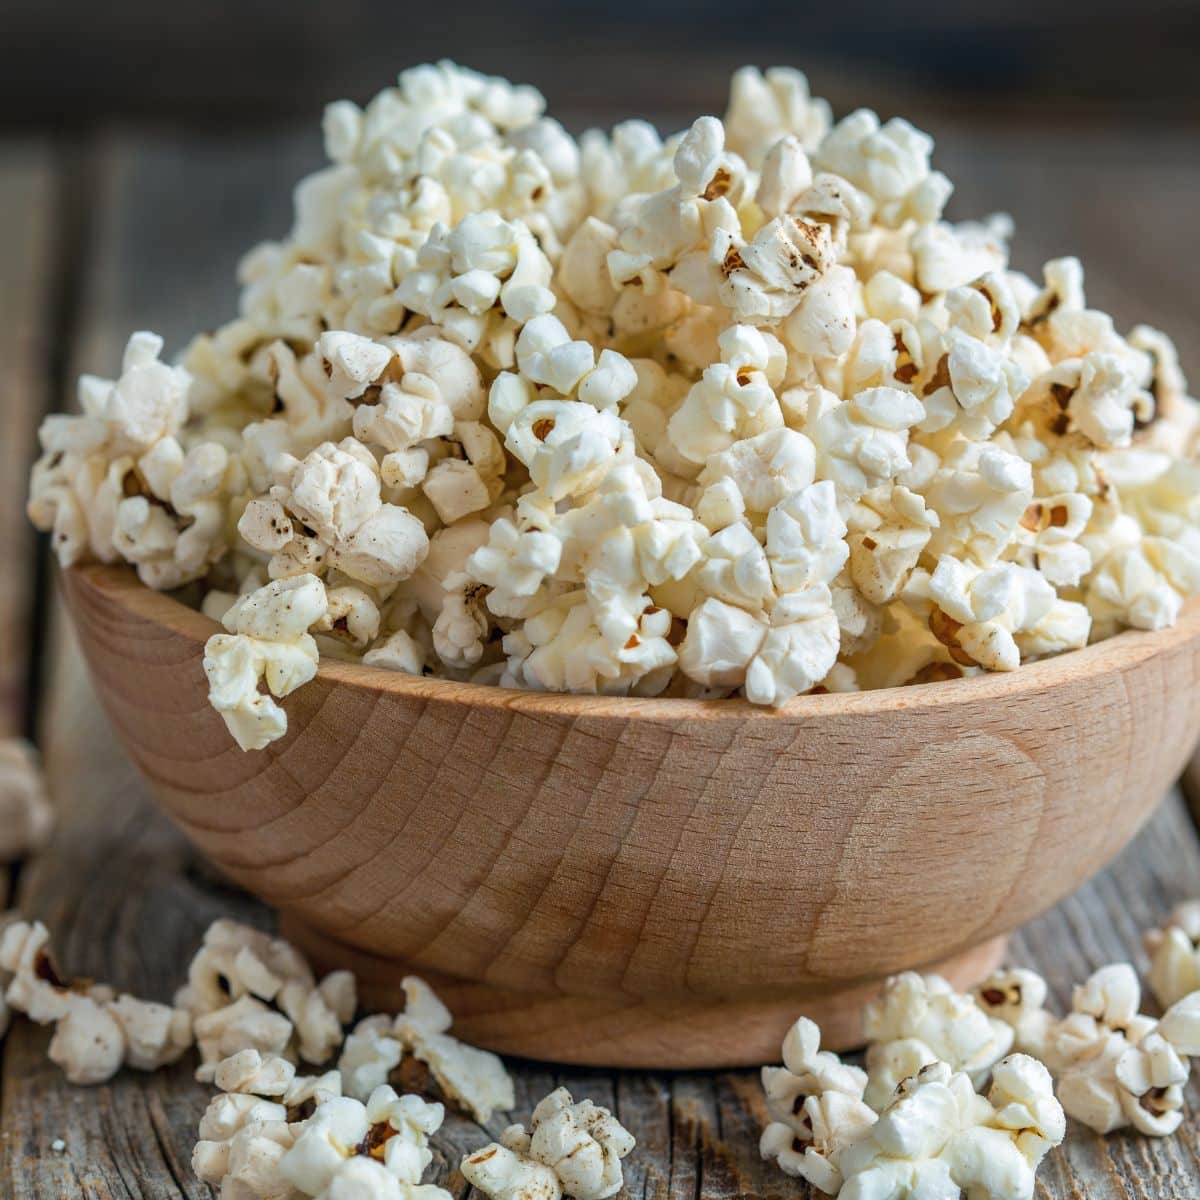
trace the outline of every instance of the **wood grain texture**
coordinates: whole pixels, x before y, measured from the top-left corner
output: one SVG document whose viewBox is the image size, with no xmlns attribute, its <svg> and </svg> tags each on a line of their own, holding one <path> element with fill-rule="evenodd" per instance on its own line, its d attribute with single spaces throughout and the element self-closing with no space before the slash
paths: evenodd
<svg viewBox="0 0 1200 1200">
<path fill-rule="evenodd" d="M 208 705 L 202 646 L 216 623 L 140 586 L 128 568 L 84 567 L 65 573 L 66 595 L 98 693 L 120 737 L 168 811 L 199 847 L 238 882 L 284 911 L 288 928 L 326 967 L 354 963 L 370 1002 L 395 1008 L 408 970 L 431 975 L 458 1016 L 464 1037 L 510 1054 L 604 1065 L 713 1067 L 770 1061 L 794 1010 L 821 1005 L 830 1045 L 853 1045 L 859 1034 L 839 993 L 855 992 L 897 970 L 942 964 L 1032 918 L 1086 880 L 1125 845 L 1185 763 L 1200 730 L 1200 601 L 1190 606 L 1171 631 L 1134 633 L 1012 673 L 882 692 L 801 697 L 775 713 L 738 701 L 641 700 L 520 693 L 331 662 L 288 701 L 289 735 L 262 752 L 243 754 Z M 991 966 L 996 948 L 958 966 L 961 983 Z"/>
</svg>

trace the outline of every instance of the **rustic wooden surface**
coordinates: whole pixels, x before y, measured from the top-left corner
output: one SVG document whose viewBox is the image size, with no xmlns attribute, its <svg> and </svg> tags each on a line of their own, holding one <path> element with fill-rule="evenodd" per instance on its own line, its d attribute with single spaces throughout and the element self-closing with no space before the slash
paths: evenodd
<svg viewBox="0 0 1200 1200">
<path fill-rule="evenodd" d="M 77 369 L 112 372 L 129 329 L 155 327 L 178 349 L 188 331 L 213 324 L 231 309 L 234 258 L 251 240 L 286 227 L 287 181 L 317 159 L 312 135 L 244 137 L 237 141 L 124 132 L 64 149 L 31 142 L 0 157 L 0 295 L 33 329 L 20 354 L 0 359 L 0 368 L 30 382 L 28 389 L 4 395 L 2 450 L 7 455 L 11 431 L 31 428 L 47 379 L 57 402 Z M 71 633 L 57 620 L 30 639 L 41 652 L 40 686 L 31 690 L 61 825 L 50 849 L 19 872 L 20 906 L 53 924 L 66 966 L 157 998 L 168 997 L 207 921 L 223 913 L 266 924 L 268 912 L 207 869 L 147 798 L 91 697 Z M 1193 131 L 1023 129 L 966 133 L 947 122 L 940 128 L 941 164 L 959 183 L 960 214 L 1003 206 L 1018 216 L 1017 264 L 1030 268 L 1048 254 L 1079 251 L 1090 265 L 1090 296 L 1125 323 L 1144 318 L 1172 329 L 1193 379 L 1200 375 L 1200 325 L 1190 262 L 1200 184 L 1200 157 Z M 101 1089 L 70 1089 L 44 1057 L 47 1032 L 19 1021 L 4 1044 L 0 1101 L 0 1194 L 13 1198 L 212 1197 L 191 1176 L 187 1158 L 208 1090 L 192 1082 L 187 1064 L 153 1076 L 125 1073 Z M 676 1075 L 574 1071 L 564 1074 L 517 1062 L 518 1118 L 556 1080 L 612 1105 L 638 1136 L 639 1149 L 628 1164 L 628 1195 L 662 1197 L 804 1197 L 806 1189 L 763 1167 L 755 1149 L 763 1112 L 753 1071 Z M 1059 1004 L 1090 968 L 1126 956 L 1144 966 L 1137 937 L 1173 903 L 1200 891 L 1200 840 L 1184 802 L 1175 794 L 1112 868 L 1019 933 L 1012 956 L 1047 973 Z M 1077 1128 L 1042 1168 L 1040 1198 L 1184 1200 L 1200 1192 L 1199 1086 L 1192 1081 L 1189 1118 L 1178 1136 L 1158 1142 L 1123 1133 L 1103 1139 Z M 465 1188 L 451 1168 L 459 1152 L 484 1140 L 482 1132 L 456 1117 L 437 1141 L 436 1175 L 460 1196 Z M 29 609 L 31 572 L 22 591 L 5 591 L 0 624 Z M 0 528 L 20 531 L 10 512 L 16 484 L 6 456 Z M 40 298 L 26 308 L 24 288 Z M 29 275 L 10 273 L 30 261 Z"/>
</svg>

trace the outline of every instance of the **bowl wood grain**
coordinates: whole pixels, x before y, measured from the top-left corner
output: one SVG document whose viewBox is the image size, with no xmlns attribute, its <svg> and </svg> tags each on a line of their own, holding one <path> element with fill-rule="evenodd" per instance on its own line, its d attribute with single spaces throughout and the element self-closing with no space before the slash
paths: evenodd
<svg viewBox="0 0 1200 1200">
<path fill-rule="evenodd" d="M 207 702 L 201 650 L 216 625 L 173 599 L 142 588 L 128 569 L 90 566 L 64 572 L 65 593 L 100 697 L 125 745 L 165 808 L 198 846 L 239 883 L 281 909 L 285 931 L 326 967 L 352 965 L 369 1005 L 398 1008 L 402 975 L 418 971 L 445 995 L 462 1038 L 508 1053 L 588 1065 L 707 1067 L 775 1061 L 784 1029 L 802 1011 L 825 1025 L 828 1045 L 846 1047 L 859 1038 L 857 1005 L 889 972 L 938 966 L 960 985 L 981 977 L 1002 955 L 1003 935 L 1074 890 L 1125 846 L 1179 773 L 1200 729 L 1200 603 L 1190 604 L 1172 630 L 1129 633 L 1011 674 L 867 693 L 799 697 L 777 713 L 736 701 L 643 700 L 526 693 L 402 675 L 331 660 L 287 702 L 289 735 L 261 753 L 240 752 Z"/>
</svg>

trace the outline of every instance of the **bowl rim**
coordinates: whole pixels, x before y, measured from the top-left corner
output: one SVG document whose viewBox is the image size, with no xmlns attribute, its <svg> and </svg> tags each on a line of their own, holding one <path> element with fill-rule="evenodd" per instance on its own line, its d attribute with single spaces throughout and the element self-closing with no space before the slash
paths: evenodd
<svg viewBox="0 0 1200 1200">
<path fill-rule="evenodd" d="M 1186 603 L 1175 625 L 1159 631 L 1124 630 L 1110 638 L 1005 672 L 988 673 L 963 679 L 854 692 L 799 695 L 776 709 L 755 705 L 742 698 L 700 700 L 672 697 L 634 697 L 528 691 L 403 673 L 327 657 L 321 659 L 316 677 L 335 684 L 424 701 L 570 716 L 669 721 L 685 718 L 724 721 L 809 719 L 945 709 L 971 703 L 986 704 L 1011 702 L 1068 684 L 1077 684 L 1136 667 L 1160 654 L 1181 652 L 1193 640 L 1200 651 L 1200 596 Z M 220 624 L 171 595 L 145 587 L 130 565 L 80 564 L 61 571 L 66 592 L 89 591 L 137 619 L 153 624 L 193 645 L 197 656 Z"/>
</svg>

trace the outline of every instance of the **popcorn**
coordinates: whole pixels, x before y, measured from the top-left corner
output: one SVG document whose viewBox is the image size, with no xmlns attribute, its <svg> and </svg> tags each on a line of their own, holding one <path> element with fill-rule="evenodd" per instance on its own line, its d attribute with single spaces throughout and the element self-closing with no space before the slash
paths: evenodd
<svg viewBox="0 0 1200 1200">
<path fill-rule="evenodd" d="M 48 1054 L 72 1083 L 93 1084 L 107 1081 L 124 1065 L 150 1072 L 179 1059 L 192 1044 L 192 1022 L 187 1011 L 135 998 L 89 980 L 66 980 L 61 977 L 48 951 L 49 931 L 39 922 L 13 921 L 0 934 L 0 969 L 12 975 L 3 999 L 9 1008 L 23 1012 L 39 1024 L 53 1023 L 55 1027 Z"/>
<path fill-rule="evenodd" d="M 906 972 L 887 980 L 879 997 L 864 1007 L 863 1030 L 870 1043 L 867 1054 L 868 1081 L 864 1098 L 877 1112 L 884 1108 L 899 1082 L 913 1071 L 896 1069 L 911 1066 L 918 1058 L 925 1058 L 915 1069 L 937 1062 L 947 1063 L 952 1070 L 965 1072 L 976 1080 L 982 1080 L 990 1068 L 1008 1052 L 1013 1043 L 1013 1031 L 1006 1023 L 988 1015 L 970 995 L 956 993 L 942 978 Z M 898 1054 L 898 1043 L 904 1043 L 902 1055 Z"/>
<path fill-rule="evenodd" d="M 274 696 L 283 698 L 316 675 L 318 656 L 317 645 L 306 629 L 324 618 L 327 607 L 326 591 L 317 576 L 305 574 L 270 583 L 241 599 L 225 614 L 224 623 L 231 633 L 211 636 L 205 646 L 204 669 L 210 686 L 209 699 L 242 749 L 261 749 L 287 732 L 287 716 L 271 697 L 258 691 L 263 680 Z"/>
<path fill-rule="evenodd" d="M 350 1161 L 360 1155 L 375 1164 L 365 1178 L 375 1188 L 386 1187 L 381 1177 L 412 1189 L 432 1159 L 427 1140 L 441 1125 L 444 1113 L 441 1104 L 428 1104 L 413 1094 L 401 1097 L 388 1086 L 376 1088 L 365 1104 L 348 1097 L 332 1097 L 321 1103 L 311 1117 L 300 1124 L 288 1149 L 279 1157 L 278 1176 L 306 1196 L 361 1195 L 350 1187 L 360 1172 Z M 380 1175 L 380 1183 L 371 1178 Z M 397 1188 L 391 1194 L 403 1194 Z"/>
<path fill-rule="evenodd" d="M 1200 590 L 1200 420 L 1169 338 L 1145 325 L 1123 334 L 1086 300 L 1082 266 L 1070 257 L 1046 262 L 1041 285 L 1008 268 L 1009 218 L 946 222 L 951 183 L 935 168 L 932 139 L 904 120 L 857 110 L 836 123 L 798 71 L 744 68 L 733 77 L 725 120 L 705 115 L 666 139 L 642 120 L 573 138 L 547 115 L 537 92 L 445 63 L 410 69 L 363 108 L 345 101 L 329 106 L 322 125 L 330 164 L 296 187 L 292 229 L 244 257 L 238 316 L 166 364 L 155 334 L 133 334 L 116 380 L 81 379 L 78 414 L 45 419 L 27 510 L 63 562 L 128 562 L 153 589 L 193 584 L 199 607 L 226 626 L 205 647 L 210 699 L 242 749 L 263 749 L 288 732 L 283 700 L 315 676 L 322 654 L 382 668 L 512 687 L 619 695 L 734 695 L 776 706 L 803 692 L 943 681 L 1022 665 L 1131 628 L 1163 629 Z M 335 1036 L 307 990 L 291 1011 L 313 1054 Z"/>
<path fill-rule="evenodd" d="M 820 1031 L 803 1017 L 789 1030 L 783 1049 L 786 1066 L 762 1070 L 769 1120 L 760 1141 L 760 1152 L 788 1174 L 800 1177 L 825 1193 L 864 1200 L 874 1196 L 961 1195 L 1033 1199 L 1035 1170 L 1048 1151 L 1063 1142 L 1066 1124 L 1063 1109 L 1054 1096 L 1050 1074 L 1039 1061 L 1019 1053 L 995 1062 L 987 1096 L 978 1095 L 968 1074 L 955 1071 L 916 1039 L 891 1042 L 885 1049 L 890 1060 L 911 1065 L 879 1104 L 879 1114 L 863 1102 L 864 1088 L 872 1086 L 861 1070 L 842 1064 L 836 1055 L 819 1051 Z M 868 1022 L 879 1019 L 879 1001 L 867 1008 Z M 884 1006 L 895 1003 L 896 982 L 883 999 Z"/>
<path fill-rule="evenodd" d="M 221 1062 L 243 1050 L 265 1055 L 283 1055 L 296 1037 L 300 1058 L 316 1063 L 326 1062 L 342 1043 L 344 1026 L 352 1019 L 356 1005 L 353 976 L 336 971 L 317 983 L 305 959 L 287 942 L 231 920 L 214 921 L 188 969 L 188 984 L 177 992 L 174 1002 L 193 1016 L 201 1062 L 196 1078 L 211 1081 Z"/>
<path fill-rule="evenodd" d="M 792 136 L 806 150 L 815 149 L 825 137 L 831 124 L 830 111 L 826 101 L 810 97 L 807 79 L 801 72 L 788 68 L 778 67 L 762 72 L 753 67 L 744 67 L 735 72 L 731 82 L 729 102 L 724 121 L 730 147 L 752 165 L 757 165 L 781 137 Z"/>
<path fill-rule="evenodd" d="M 998 969 L 971 991 L 976 1002 L 990 1017 L 1002 1021 L 1013 1028 L 1015 1046 L 1021 1051 L 1039 1058 L 1046 1058 L 1046 1045 L 1053 1019 L 1045 1007 L 1047 988 L 1045 980 L 1035 972 L 1022 968 Z"/>
<path fill-rule="evenodd" d="M 365 1018 L 348 1037 L 338 1066 L 350 1096 L 365 1097 L 382 1084 L 407 1052 L 426 1064 L 447 1099 L 472 1113 L 479 1122 L 486 1122 L 494 1111 L 511 1109 L 515 1103 L 511 1080 L 496 1055 L 465 1045 L 447 1034 L 453 1018 L 428 986 L 413 976 L 402 981 L 407 1001 L 406 1009 L 393 1019 L 382 1016 Z"/>
<path fill-rule="evenodd" d="M 1190 1076 L 1190 1057 L 1200 1052 L 1200 993 L 1189 993 L 1172 1005 L 1158 1022 L 1139 1013 L 1141 992 L 1136 973 L 1126 962 L 1102 967 L 1074 990 L 1072 1010 L 1066 1017 L 1051 1024 L 1046 1041 L 1047 1060 L 1058 1077 L 1058 1094 L 1066 1112 L 1102 1134 L 1130 1125 L 1149 1136 L 1166 1136 L 1176 1131 L 1182 1120 L 1182 1091 Z"/>
<path fill-rule="evenodd" d="M 580 1200 L 602 1200 L 619 1192 L 623 1184 L 621 1160 L 634 1149 L 634 1139 L 608 1110 L 587 1100 L 576 1102 L 565 1088 L 559 1088 L 543 1099 L 534 1109 L 528 1130 L 520 1125 L 508 1126 L 499 1140 L 464 1158 L 459 1168 L 468 1182 L 496 1200 L 555 1200 L 564 1195 Z"/>
<path fill-rule="evenodd" d="M 997 1063 L 994 1082 L 986 1098 L 976 1094 L 966 1073 L 954 1073 L 946 1063 L 936 1061 L 902 1082 L 894 1099 L 861 1138 L 841 1152 L 841 1165 L 846 1181 L 839 1195 L 845 1200 L 865 1200 L 873 1196 L 967 1195 L 985 1200 L 1033 1200 L 1036 1168 L 1049 1149 L 1061 1143 L 1065 1133 L 1065 1117 L 1053 1094 L 1050 1075 L 1040 1063 L 1020 1054 Z"/>
<path fill-rule="evenodd" d="M 895 227 L 910 219 L 924 225 L 938 219 L 953 187 L 946 177 L 929 169 L 929 157 L 933 147 L 933 140 L 902 119 L 896 118 L 881 126 L 877 116 L 867 110 L 859 110 L 838 123 L 816 149 L 815 166 L 845 179 L 872 198 L 878 220 L 885 225 Z"/>
<path fill-rule="evenodd" d="M 11 738 L 0 740 L 0 861 L 9 861 L 40 848 L 48 838 L 53 824 L 53 815 L 45 793 L 45 784 L 34 748 L 22 740 Z"/>
<path fill-rule="evenodd" d="M 1079 648 L 1086 644 L 1091 620 L 1082 605 L 1057 599 L 1051 585 L 1037 571 L 1004 563 L 982 570 L 946 555 L 941 558 L 932 576 L 914 571 L 903 598 L 919 612 L 927 614 L 929 629 L 957 663 L 997 671 L 1015 670 L 1023 659 L 1046 651 L 1049 638 L 1061 638 L 1063 648 Z"/>
<path fill-rule="evenodd" d="M 842 1150 L 862 1136 L 877 1119 L 875 1112 L 861 1100 L 868 1079 L 862 1069 L 842 1064 L 836 1055 L 819 1049 L 820 1031 L 814 1023 L 802 1017 L 791 1027 L 783 1043 L 784 1067 L 763 1067 L 762 1080 L 770 1121 L 760 1138 L 760 1152 L 765 1159 L 774 1159 L 785 1173 L 802 1178 L 825 1193 L 836 1195 L 843 1184 L 839 1161 Z"/>
<path fill-rule="evenodd" d="M 787 497 L 812 484 L 815 472 L 815 451 L 810 439 L 783 426 L 734 443 L 727 450 L 711 454 L 698 480 L 705 485 L 727 478 L 733 481 L 746 509 L 765 514 Z"/>
<path fill-rule="evenodd" d="M 1176 906 L 1162 927 L 1144 935 L 1144 946 L 1151 960 L 1148 980 L 1155 997 L 1162 1006 L 1168 1007 L 1192 993 L 1200 990 L 1200 901 L 1187 901 Z"/>
</svg>

